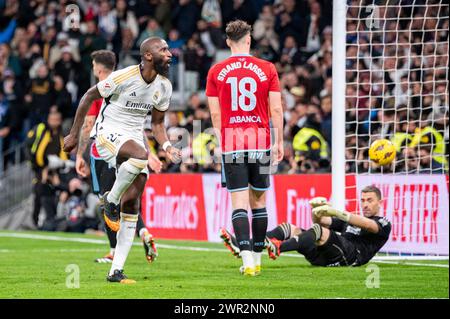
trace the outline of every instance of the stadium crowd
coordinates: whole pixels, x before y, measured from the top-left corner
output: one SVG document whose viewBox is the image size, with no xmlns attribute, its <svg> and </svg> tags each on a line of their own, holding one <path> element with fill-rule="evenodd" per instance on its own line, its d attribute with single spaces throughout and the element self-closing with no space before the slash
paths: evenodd
<svg viewBox="0 0 450 319">
<path fill-rule="evenodd" d="M 285 126 L 285 155 L 277 170 L 281 174 L 330 172 L 332 92 L 332 13 L 331 0 L 102 0 L 98 1 L 38 0 L 26 1 L 6 0 L 0 3 L 0 152 L 28 141 L 31 160 L 41 186 L 38 207 L 43 206 L 53 216 L 61 215 L 61 211 L 75 211 L 68 206 L 82 210 L 89 206 L 85 195 L 88 191 L 61 150 L 61 141 L 71 124 L 80 98 L 95 81 L 92 73 L 91 52 L 107 48 L 116 53 L 119 68 L 139 63 L 138 45 L 147 37 L 158 36 L 166 39 L 173 55 L 173 61 L 169 77 L 177 91 L 178 87 L 178 62 L 183 59 L 187 74 L 194 74 L 197 89 L 177 111 L 169 111 L 166 118 L 169 135 L 175 140 L 187 130 L 192 138 L 191 143 L 182 151 L 187 159 L 180 164 L 169 164 L 164 153 L 151 137 L 151 127 L 145 126 L 151 149 L 164 163 L 164 172 L 219 172 L 220 164 L 204 160 L 218 147 L 214 137 L 204 132 L 192 137 L 195 120 L 201 120 L 201 130 L 212 126 L 203 91 L 206 84 L 206 75 L 218 52 L 225 49 L 224 26 L 237 17 L 253 25 L 253 55 L 274 63 L 279 73 L 282 92 Z M 348 2 L 346 75 L 347 147 L 347 172 L 379 171 L 379 167 L 368 161 L 368 146 L 375 136 L 391 137 L 398 151 L 397 163 L 384 171 L 441 173 L 448 167 L 445 150 L 448 145 L 448 6 L 423 7 L 395 6 L 381 12 L 386 17 L 378 31 L 367 32 L 367 26 L 361 22 L 368 15 L 364 6 L 373 1 L 353 0 Z M 38 159 L 38 150 L 43 140 L 47 143 L 44 155 L 55 155 L 60 160 Z M 404 18 L 398 23 L 388 18 L 398 16 Z"/>
</svg>

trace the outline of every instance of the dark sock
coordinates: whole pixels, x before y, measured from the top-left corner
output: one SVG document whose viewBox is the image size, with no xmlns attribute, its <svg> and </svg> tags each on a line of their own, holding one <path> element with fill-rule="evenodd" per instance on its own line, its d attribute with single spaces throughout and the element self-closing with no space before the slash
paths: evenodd
<svg viewBox="0 0 450 319">
<path fill-rule="evenodd" d="M 282 223 L 272 230 L 266 233 L 267 237 L 272 238 L 274 238 L 278 240 L 286 240 L 290 238 L 291 231 L 291 227 L 290 224 L 286 223 Z"/>
<path fill-rule="evenodd" d="M 136 226 L 136 231 L 139 237 L 139 232 L 142 228 L 146 228 L 143 220 L 141 214 L 138 214 L 138 220 Z"/>
<path fill-rule="evenodd" d="M 109 242 L 110 246 L 110 248 L 115 248 L 117 243 L 117 233 L 113 231 L 105 224 L 105 228 Z"/>
<path fill-rule="evenodd" d="M 295 251 L 297 251 L 299 247 L 299 244 L 298 237 L 295 237 L 291 238 L 282 242 L 280 248 L 280 252 Z"/>
<path fill-rule="evenodd" d="M 258 209 L 252 209 L 252 223 L 253 245 L 253 252 L 261 252 L 264 248 L 264 240 L 266 236 L 267 227 L 268 223 L 268 217 L 267 213 L 266 208 L 262 208 Z"/>
<path fill-rule="evenodd" d="M 316 234 L 313 228 L 310 229 L 301 233 L 298 237 L 298 246 L 296 250 L 300 253 L 304 255 L 308 255 L 314 250 L 318 247 L 316 245 L 316 241 L 317 239 Z"/>
<path fill-rule="evenodd" d="M 232 214 L 232 222 L 237 242 L 239 247 L 241 251 L 244 250 L 250 250 L 250 228 L 248 218 L 247 211 L 243 209 L 235 209 Z"/>
</svg>

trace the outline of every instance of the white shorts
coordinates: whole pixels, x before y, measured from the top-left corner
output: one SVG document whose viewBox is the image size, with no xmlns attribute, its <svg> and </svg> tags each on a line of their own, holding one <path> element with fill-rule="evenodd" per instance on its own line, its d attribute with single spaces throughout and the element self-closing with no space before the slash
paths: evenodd
<svg viewBox="0 0 450 319">
<path fill-rule="evenodd" d="M 113 168 L 117 169 L 117 161 L 116 159 L 120 149 L 126 141 L 132 140 L 139 144 L 144 149 L 146 149 L 143 139 L 143 135 L 139 137 L 129 134 L 121 132 L 122 133 L 116 132 L 112 133 L 110 132 L 102 131 L 97 134 L 95 141 L 98 152 L 102 159 L 108 163 Z M 140 172 L 149 175 L 148 166 Z"/>
</svg>

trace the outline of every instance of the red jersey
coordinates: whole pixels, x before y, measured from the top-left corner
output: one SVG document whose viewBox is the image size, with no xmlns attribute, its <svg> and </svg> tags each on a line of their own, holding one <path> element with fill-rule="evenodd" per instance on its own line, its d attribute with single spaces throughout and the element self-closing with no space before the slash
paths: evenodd
<svg viewBox="0 0 450 319">
<path fill-rule="evenodd" d="M 94 116 L 97 117 L 99 115 L 100 111 L 103 101 L 103 99 L 97 99 L 92 103 L 90 108 L 87 114 L 88 115 Z"/>
<path fill-rule="evenodd" d="M 90 108 L 87 114 L 88 115 L 97 117 L 99 115 L 101 107 L 103 103 L 103 99 L 97 99 L 92 103 Z M 93 142 L 91 148 L 91 154 L 96 158 L 100 158 L 100 156 L 97 150 L 95 142 Z"/>
<path fill-rule="evenodd" d="M 207 80 L 206 93 L 207 97 L 218 97 L 221 110 L 221 147 L 224 154 L 242 150 L 267 150 L 271 149 L 269 98 L 269 91 L 280 92 L 280 86 L 277 71 L 272 63 L 254 57 L 250 55 L 234 55 L 229 58 L 213 66 L 209 71 Z"/>
</svg>

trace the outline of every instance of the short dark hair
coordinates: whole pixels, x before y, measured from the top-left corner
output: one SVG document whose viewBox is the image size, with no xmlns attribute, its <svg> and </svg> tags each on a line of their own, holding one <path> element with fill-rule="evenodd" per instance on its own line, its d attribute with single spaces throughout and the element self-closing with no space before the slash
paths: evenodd
<svg viewBox="0 0 450 319">
<path fill-rule="evenodd" d="M 95 63 L 101 64 L 106 68 L 112 71 L 115 68 L 116 64 L 116 57 L 114 53 L 114 52 L 107 50 L 98 50 L 93 52 L 92 51 L 91 57 Z"/>
<path fill-rule="evenodd" d="M 369 186 L 364 187 L 361 192 L 364 193 L 371 193 L 371 192 L 375 193 L 379 201 L 380 199 L 381 201 L 382 197 L 380 189 L 373 185 L 369 185 Z"/>
<path fill-rule="evenodd" d="M 238 41 L 251 32 L 252 29 L 250 25 L 244 21 L 240 20 L 234 20 L 236 21 L 229 22 L 226 27 L 225 31 L 228 39 L 232 41 L 236 42 Z"/>
</svg>

